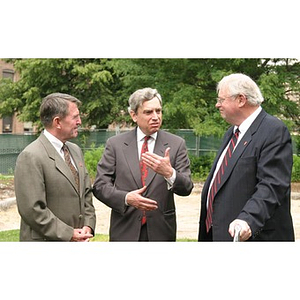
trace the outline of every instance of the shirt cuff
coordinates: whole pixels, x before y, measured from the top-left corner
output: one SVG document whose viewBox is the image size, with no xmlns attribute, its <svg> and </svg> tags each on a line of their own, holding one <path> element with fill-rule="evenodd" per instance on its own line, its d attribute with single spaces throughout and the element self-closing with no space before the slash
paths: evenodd
<svg viewBox="0 0 300 300">
<path fill-rule="evenodd" d="M 128 192 L 125 197 L 125 206 L 129 206 L 127 202 L 127 198 Z"/>
<path fill-rule="evenodd" d="M 173 169 L 173 173 L 171 177 L 169 178 L 164 177 L 167 182 L 168 188 L 169 191 L 173 186 L 174 183 L 176 179 L 176 172 L 174 168 L 171 169 Z"/>
</svg>

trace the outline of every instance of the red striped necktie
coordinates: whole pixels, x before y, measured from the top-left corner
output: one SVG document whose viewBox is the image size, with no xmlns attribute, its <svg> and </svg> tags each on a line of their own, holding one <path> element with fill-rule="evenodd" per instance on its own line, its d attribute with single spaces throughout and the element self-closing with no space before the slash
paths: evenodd
<svg viewBox="0 0 300 300">
<path fill-rule="evenodd" d="M 237 128 L 234 134 L 233 134 L 226 152 L 220 167 L 215 177 L 208 196 L 208 203 L 206 219 L 206 229 L 208 233 L 212 225 L 213 201 L 214 201 L 215 194 L 217 193 L 219 186 L 221 183 L 221 179 L 225 172 L 225 170 L 228 165 L 229 161 L 231 158 L 238 139 L 239 133 L 239 129 Z"/>
<path fill-rule="evenodd" d="M 143 162 L 142 158 L 142 154 L 146 152 L 148 152 L 148 141 L 150 138 L 150 136 L 145 136 L 144 138 L 144 142 L 141 149 L 140 163 L 141 177 L 141 181 L 143 186 L 145 186 L 145 182 L 148 174 L 148 168 L 144 162 Z M 141 221 L 143 226 L 146 222 L 146 216 L 145 211 L 143 211 L 142 221 Z"/>
</svg>

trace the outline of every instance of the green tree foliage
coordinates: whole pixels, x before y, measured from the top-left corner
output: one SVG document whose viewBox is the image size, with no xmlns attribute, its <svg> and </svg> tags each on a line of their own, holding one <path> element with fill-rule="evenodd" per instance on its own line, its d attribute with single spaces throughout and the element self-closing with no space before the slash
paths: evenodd
<svg viewBox="0 0 300 300">
<path fill-rule="evenodd" d="M 105 127 L 114 120 L 119 111 L 118 102 L 115 98 L 114 93 L 118 85 L 118 78 L 113 75 L 112 71 L 107 65 L 107 59 L 17 59 L 12 61 L 16 70 L 20 73 L 21 78 L 17 83 L 3 84 L 0 88 L 0 95 L 1 99 L 0 114 L 7 114 L 17 111 L 21 120 L 28 121 L 38 122 L 39 118 L 39 108 L 42 98 L 51 93 L 56 92 L 68 93 L 76 97 L 82 101 L 82 105 L 81 109 L 83 117 L 87 117 L 83 122 L 88 125 L 94 124 L 100 127 Z M 11 90 L 11 94 L 7 90 Z"/>
<path fill-rule="evenodd" d="M 84 125 L 95 125 L 99 128 L 105 128 L 112 122 L 130 122 L 130 118 L 127 112 L 128 100 L 131 93 L 140 88 L 147 87 L 156 88 L 161 94 L 163 98 L 163 126 L 170 129 L 185 128 L 192 128 L 200 135 L 222 135 L 228 125 L 221 117 L 215 106 L 216 100 L 216 84 L 223 76 L 233 73 L 239 72 L 247 74 L 255 80 L 261 88 L 265 101 L 263 105 L 266 111 L 282 119 L 288 126 L 291 131 L 298 132 L 300 128 L 299 113 L 300 83 L 300 62 L 292 59 L 260 59 L 253 59 L 21 59 L 13 60 L 16 69 L 21 75 L 20 81 L 15 83 L 1 81 L 0 86 L 0 114 L 4 115 L 17 111 L 23 121 L 38 121 L 38 109 L 42 98 L 52 92 L 63 92 L 71 94 L 79 98 L 83 103 L 81 110 L 84 117 Z"/>
</svg>

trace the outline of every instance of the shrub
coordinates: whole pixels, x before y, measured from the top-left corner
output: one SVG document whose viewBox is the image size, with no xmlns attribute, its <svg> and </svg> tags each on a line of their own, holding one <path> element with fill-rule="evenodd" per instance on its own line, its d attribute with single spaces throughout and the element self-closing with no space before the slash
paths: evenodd
<svg viewBox="0 0 300 300">
<path fill-rule="evenodd" d="M 209 173 L 214 160 L 216 154 L 214 153 L 208 153 L 210 154 L 203 155 L 198 157 L 193 155 L 189 155 L 190 163 L 190 167 L 192 175 L 193 180 L 206 180 L 207 177 Z"/>
<path fill-rule="evenodd" d="M 293 156 L 293 160 L 292 177 L 292 182 L 300 182 L 300 156 L 294 155 Z"/>
<path fill-rule="evenodd" d="M 97 171 L 97 165 L 102 156 L 102 155 L 104 151 L 104 147 L 103 145 L 97 148 L 93 145 L 92 146 L 89 150 L 85 151 L 84 156 L 85 164 L 89 174 L 92 179 L 94 179 L 96 175 Z"/>
<path fill-rule="evenodd" d="M 215 153 L 210 153 L 210 154 L 197 157 L 193 155 L 188 156 L 190 160 L 190 165 L 192 176 L 194 180 L 206 180 L 212 165 L 215 157 Z M 294 155 L 293 156 L 293 164 L 291 180 L 293 182 L 300 182 L 300 156 Z"/>
</svg>

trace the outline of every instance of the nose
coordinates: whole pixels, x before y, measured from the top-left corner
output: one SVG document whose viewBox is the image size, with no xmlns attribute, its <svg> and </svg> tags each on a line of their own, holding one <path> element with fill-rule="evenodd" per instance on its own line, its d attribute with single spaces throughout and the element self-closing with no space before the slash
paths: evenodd
<svg viewBox="0 0 300 300">
<path fill-rule="evenodd" d="M 215 105 L 216 108 L 220 108 L 221 106 L 221 105 L 218 101 Z"/>
<path fill-rule="evenodd" d="M 153 111 L 152 118 L 152 119 L 156 119 L 154 120 L 158 119 L 158 115 L 156 111 Z"/>
<path fill-rule="evenodd" d="M 76 123 L 76 124 L 80 126 L 81 124 L 81 119 L 79 115 Z"/>
</svg>

